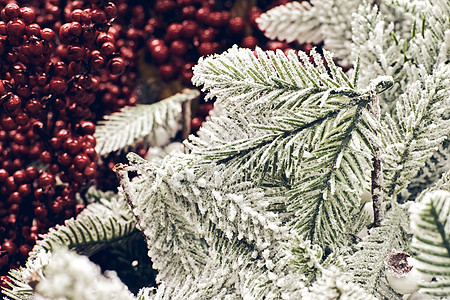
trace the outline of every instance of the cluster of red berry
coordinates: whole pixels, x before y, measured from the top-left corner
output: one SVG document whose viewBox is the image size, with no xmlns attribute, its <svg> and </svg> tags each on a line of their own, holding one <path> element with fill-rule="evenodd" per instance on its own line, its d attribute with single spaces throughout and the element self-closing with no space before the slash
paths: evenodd
<svg viewBox="0 0 450 300">
<path fill-rule="evenodd" d="M 76 200 L 76 194 L 95 178 L 98 158 L 95 150 L 94 121 L 105 113 L 134 102 L 133 97 L 121 102 L 111 96 L 121 94 L 115 90 L 127 79 L 120 76 L 126 71 L 127 63 L 118 50 L 117 40 L 109 23 L 116 17 L 118 9 L 114 3 L 99 1 L 73 1 L 66 4 L 62 18 L 58 1 L 37 1 L 46 5 L 26 7 L 27 3 L 0 3 L 1 10 L 0 17 L 0 161 L 0 211 L 0 269 L 2 273 L 24 261 L 35 242 L 37 234 L 47 232 L 48 228 L 77 214 L 84 207 Z M 98 111 L 93 110 L 94 105 L 100 107 L 107 103 L 109 108 Z"/>
</svg>

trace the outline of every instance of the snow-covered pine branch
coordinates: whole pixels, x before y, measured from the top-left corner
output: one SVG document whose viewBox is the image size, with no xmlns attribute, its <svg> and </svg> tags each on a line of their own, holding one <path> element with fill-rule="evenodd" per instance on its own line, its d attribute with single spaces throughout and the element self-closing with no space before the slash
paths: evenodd
<svg viewBox="0 0 450 300">
<path fill-rule="evenodd" d="M 69 299 L 78 300 L 108 300 L 112 299 L 129 300 L 135 300 L 136 298 L 120 280 L 115 271 L 107 271 L 102 275 L 100 267 L 90 261 L 88 257 L 77 254 L 64 248 L 55 248 L 51 253 L 47 253 L 49 256 L 47 264 L 42 266 L 41 277 L 34 273 L 35 294 L 33 298 L 35 300 Z"/>
<path fill-rule="evenodd" d="M 450 298 L 450 193 L 447 191 L 437 190 L 432 192 L 427 193 L 421 201 L 413 204 L 410 209 L 411 219 L 411 226 L 414 236 L 412 241 L 411 248 L 415 253 L 414 257 L 417 262 L 415 266 L 419 271 L 428 277 L 430 277 L 430 281 L 419 283 L 419 291 L 427 295 Z"/>
<path fill-rule="evenodd" d="M 33 280 L 32 275 L 36 272 L 40 273 L 45 264 L 47 264 L 47 258 L 55 249 L 59 249 L 63 247 L 73 250 L 84 255 L 91 255 L 107 245 L 126 239 L 136 232 L 136 222 L 134 216 L 125 200 L 123 196 L 110 193 L 103 193 L 96 190 L 90 190 L 86 196 L 93 202 L 84 209 L 76 218 L 67 220 L 64 225 L 58 225 L 54 228 L 50 229 L 49 233 L 42 235 L 41 238 L 30 253 L 27 263 L 24 267 L 11 271 L 10 276 L 12 280 L 11 288 L 7 290 L 7 294 L 14 299 L 27 299 L 32 296 L 33 289 L 29 286 L 33 284 Z"/>
<path fill-rule="evenodd" d="M 138 227 L 147 238 L 149 253 L 155 268 L 159 270 L 157 279 L 169 285 L 172 280 L 176 281 L 189 275 L 198 276 L 204 272 L 205 265 L 211 257 L 215 245 L 225 238 L 235 242 L 231 243 L 250 252 L 253 259 L 260 257 L 265 249 L 281 247 L 274 241 L 286 238 L 286 230 L 281 226 L 276 213 L 270 211 L 270 205 L 282 202 L 282 197 L 275 192 L 273 196 L 261 189 L 252 187 L 248 182 L 230 184 L 226 182 L 226 176 L 230 174 L 223 167 L 210 165 L 205 168 L 194 168 L 192 155 L 174 154 L 167 157 L 157 170 L 147 163 L 134 163 L 129 170 L 136 169 L 141 175 L 130 182 L 125 177 L 121 183 L 133 207 L 133 211 L 139 220 Z M 229 256 L 230 261 L 240 261 Z M 273 250 L 274 255 L 278 252 Z"/>
<path fill-rule="evenodd" d="M 406 93 L 402 95 L 396 103 L 396 114 L 395 119 L 386 113 L 382 132 L 383 136 L 385 169 L 385 191 L 388 197 L 395 197 L 401 190 L 405 188 L 421 167 L 425 166 L 425 161 L 435 152 L 440 144 L 449 136 L 450 120 L 445 117 L 449 114 L 450 100 L 450 69 L 449 65 L 443 65 L 431 75 L 426 77 L 424 85 L 418 81 L 411 85 Z"/>
<path fill-rule="evenodd" d="M 157 146 L 166 145 L 170 139 L 174 137 L 181 127 L 182 115 L 182 103 L 191 101 L 199 95 L 198 91 L 194 90 L 186 90 L 182 93 L 179 93 L 161 101 L 151 104 L 139 104 L 135 106 L 125 106 L 121 111 L 105 117 L 105 119 L 99 122 L 95 134 L 97 143 L 96 150 L 99 155 L 104 156 L 112 152 L 119 151 L 125 151 L 139 140 L 144 140 L 153 146 Z"/>
<path fill-rule="evenodd" d="M 363 1 L 359 0 L 344 1 L 334 0 L 311 0 L 313 1 L 292 2 L 274 8 L 261 15 L 257 22 L 260 29 L 264 32 L 266 36 L 272 39 L 286 40 L 288 42 L 297 41 L 300 43 L 308 42 L 317 44 L 324 41 L 324 48 L 334 53 L 337 58 L 344 65 L 351 65 L 352 59 L 350 56 L 352 47 L 351 40 L 352 33 L 351 28 L 352 14 Z"/>
<path fill-rule="evenodd" d="M 193 82 L 207 91 L 209 97 L 216 96 L 218 105 L 226 108 L 227 115 L 210 119 L 199 132 L 199 138 L 192 137 L 192 142 L 189 146 L 194 154 L 200 156 L 202 164 L 219 163 L 234 169 L 236 174 L 230 179 L 238 181 L 247 178 L 256 182 L 278 179 L 290 187 L 288 209 L 293 215 L 290 220 L 296 229 L 315 242 L 324 245 L 338 244 L 344 240 L 350 218 L 359 208 L 359 194 L 367 182 L 365 170 L 369 168 L 373 143 L 380 143 L 374 132 L 378 126 L 377 122 L 365 108 L 376 90 L 356 90 L 354 85 L 332 61 L 330 53 L 324 52 L 325 67 L 321 57 L 313 50 L 311 54 L 316 64 L 310 63 L 310 58 L 301 52 L 296 56 L 292 52 L 286 57 L 281 51 L 264 53 L 257 48 L 257 57 L 248 49 L 233 48 L 223 54 L 206 58 L 195 67 Z M 393 84 L 387 76 L 379 84 Z M 228 131 L 226 136 L 219 134 Z"/>
<path fill-rule="evenodd" d="M 396 204 L 386 213 L 385 219 L 380 227 L 375 227 L 370 230 L 370 234 L 361 241 L 353 246 L 354 251 L 344 257 L 345 265 L 343 268 L 346 274 L 349 274 L 353 282 L 363 287 L 365 291 L 382 299 L 401 299 L 399 295 L 390 288 L 385 277 L 385 257 L 394 249 L 402 250 L 406 247 L 407 241 L 408 224 L 404 224 L 408 220 L 405 208 Z"/>
</svg>

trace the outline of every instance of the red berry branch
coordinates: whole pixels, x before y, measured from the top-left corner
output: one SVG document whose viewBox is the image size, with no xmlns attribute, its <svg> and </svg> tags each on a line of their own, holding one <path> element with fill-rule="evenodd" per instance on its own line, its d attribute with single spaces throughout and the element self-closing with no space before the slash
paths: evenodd
<svg viewBox="0 0 450 300">
<path fill-rule="evenodd" d="M 36 240 L 37 234 L 47 232 L 49 228 L 75 215 L 84 207 L 77 201 L 76 194 L 93 182 L 96 176 L 98 158 L 95 150 L 94 121 L 106 113 L 135 102 L 131 91 L 133 87 L 129 85 L 124 98 L 120 86 L 128 80 L 120 76 L 127 70 L 127 61 L 121 55 L 111 22 L 117 17 L 117 6 L 111 2 L 93 1 L 89 2 L 79 1 L 68 2 L 64 9 L 64 17 L 60 16 L 61 10 L 56 0 L 42 7 L 38 4 L 36 8 L 22 7 L 15 3 L 8 3 L 1 9 L 0 22 L 0 173 L 0 230 L 1 234 L 0 267 L 2 273 L 23 263 Z M 105 105 L 109 108 L 101 110 L 92 109 Z"/>
</svg>

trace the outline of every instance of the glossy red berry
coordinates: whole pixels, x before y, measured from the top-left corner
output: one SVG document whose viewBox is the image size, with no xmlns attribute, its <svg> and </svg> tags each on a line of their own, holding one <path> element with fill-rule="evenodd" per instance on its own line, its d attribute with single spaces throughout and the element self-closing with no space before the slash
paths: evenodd
<svg viewBox="0 0 450 300">
<path fill-rule="evenodd" d="M 48 28 L 45 28 L 41 30 L 40 33 L 41 38 L 45 40 L 46 41 L 50 42 L 50 41 L 54 40 L 55 36 L 56 36 L 54 31 L 52 29 Z"/>
<path fill-rule="evenodd" d="M 58 163 L 62 166 L 69 166 L 72 162 L 72 158 L 69 154 L 64 152 L 58 156 Z"/>
<path fill-rule="evenodd" d="M 42 220 L 46 219 L 47 215 L 47 209 L 42 205 L 38 205 L 34 210 L 34 214 L 37 220 Z"/>
<path fill-rule="evenodd" d="M 26 28 L 25 22 L 23 20 L 19 19 L 16 19 L 12 20 L 7 23 L 6 30 L 7 34 L 12 36 L 14 37 L 18 37 L 22 36 L 25 32 Z"/>
<path fill-rule="evenodd" d="M 155 46 L 152 48 L 150 50 L 152 57 L 157 63 L 161 64 L 167 61 L 169 57 L 169 50 L 167 46 L 163 44 L 164 45 L 159 45 Z"/>
<path fill-rule="evenodd" d="M 51 174 L 46 172 L 43 172 L 39 177 L 39 186 L 43 187 L 54 186 L 56 183 L 55 177 Z"/>
<path fill-rule="evenodd" d="M 86 154 L 79 154 L 74 158 L 73 162 L 75 166 L 78 170 L 83 170 L 92 162 Z"/>
<path fill-rule="evenodd" d="M 5 6 L 4 10 L 5 14 L 9 19 L 13 19 L 19 17 L 20 13 L 20 8 L 17 4 L 13 3 L 9 3 Z"/>
<path fill-rule="evenodd" d="M 106 15 L 104 11 L 97 9 L 95 9 L 92 11 L 91 18 L 94 23 L 101 24 L 105 23 L 107 19 Z"/>
<path fill-rule="evenodd" d="M 108 2 L 103 8 L 107 19 L 109 19 L 116 18 L 117 14 L 117 8 L 115 4 L 111 2 Z"/>
<path fill-rule="evenodd" d="M 120 57 L 116 57 L 111 59 L 109 67 L 110 70 L 113 75 L 118 75 L 122 74 L 125 70 L 126 66 L 124 59 Z"/>
<path fill-rule="evenodd" d="M 95 126 L 93 122 L 89 121 L 81 121 L 80 124 L 82 130 L 84 134 L 88 134 L 90 135 L 94 134 L 95 130 Z"/>
<path fill-rule="evenodd" d="M 68 87 L 66 81 L 63 77 L 53 77 L 50 81 L 50 90 L 55 93 L 58 94 L 62 94 L 66 92 Z"/>
<path fill-rule="evenodd" d="M 116 49 L 115 45 L 111 42 L 106 42 L 102 44 L 100 51 L 102 55 L 108 56 L 112 54 L 116 51 Z"/>
<path fill-rule="evenodd" d="M 33 9 L 29 7 L 24 7 L 20 8 L 20 16 L 25 22 L 25 23 L 29 24 L 35 21 L 35 13 Z"/>
<path fill-rule="evenodd" d="M 181 31 L 183 27 L 181 24 L 177 23 L 172 23 L 167 27 L 166 34 L 166 38 L 171 41 L 174 40 L 179 39 L 181 36 Z"/>
</svg>

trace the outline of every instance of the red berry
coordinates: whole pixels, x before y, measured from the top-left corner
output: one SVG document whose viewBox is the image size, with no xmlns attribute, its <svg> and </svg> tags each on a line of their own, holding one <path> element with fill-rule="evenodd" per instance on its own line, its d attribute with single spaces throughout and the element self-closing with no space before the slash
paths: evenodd
<svg viewBox="0 0 450 300">
<path fill-rule="evenodd" d="M 31 23 L 33 24 L 29 24 L 26 28 L 26 32 L 28 36 L 33 36 L 33 35 L 38 37 L 39 36 L 40 36 L 41 31 L 41 27 L 37 24 L 35 23 Z"/>
<path fill-rule="evenodd" d="M 157 45 L 150 50 L 151 52 L 152 57 L 157 63 L 161 64 L 165 62 L 169 57 L 169 50 L 167 46 L 165 45 Z"/>
<path fill-rule="evenodd" d="M 168 81 L 174 78 L 176 74 L 176 71 L 173 65 L 169 64 L 164 64 L 160 66 L 158 70 L 159 72 L 159 74 L 164 81 Z"/>
<path fill-rule="evenodd" d="M 0 21 L 0 35 L 7 35 L 6 28 L 6 23 L 4 21 Z"/>
<path fill-rule="evenodd" d="M 31 246 L 27 244 L 22 244 L 19 248 L 19 252 L 22 258 L 27 258 L 29 253 L 32 249 L 32 246 Z"/>
<path fill-rule="evenodd" d="M 17 125 L 12 118 L 6 115 L 3 115 L 0 120 L 0 125 L 4 128 L 2 129 L 9 130 L 13 130 L 17 128 Z"/>
<path fill-rule="evenodd" d="M 190 5 L 192 6 L 186 6 L 182 8 L 182 19 L 195 19 L 197 10 L 195 7 L 195 6 Z"/>
<path fill-rule="evenodd" d="M 212 43 L 208 42 L 204 42 L 200 44 L 198 48 L 198 51 L 201 56 L 210 55 L 208 54 L 213 54 L 215 52 Z"/>
<path fill-rule="evenodd" d="M 18 109 L 21 103 L 20 99 L 18 96 L 14 95 L 13 96 L 3 103 L 3 107 L 5 111 L 5 112 L 10 113 L 14 112 L 17 108 Z"/>
<path fill-rule="evenodd" d="M 53 201 L 53 202 L 50 207 L 50 209 L 54 214 L 58 214 L 62 212 L 63 208 L 63 205 L 61 201 Z"/>
<path fill-rule="evenodd" d="M 24 7 L 20 8 L 20 14 L 22 19 L 28 24 L 34 22 L 35 18 L 35 13 L 33 9 L 28 7 Z"/>
<path fill-rule="evenodd" d="M 96 140 L 94 136 L 90 135 L 85 135 L 83 138 L 83 147 L 86 148 L 95 147 L 96 143 Z"/>
<path fill-rule="evenodd" d="M 182 37 L 187 38 L 185 39 L 190 39 L 195 36 L 198 32 L 199 28 L 198 24 L 195 21 L 191 20 L 185 20 L 184 22 L 183 20 L 181 32 Z"/>
<path fill-rule="evenodd" d="M 35 214 L 36 219 L 41 221 L 45 219 L 46 219 L 47 215 L 47 210 L 44 206 L 40 205 L 41 206 L 37 206 L 34 211 L 34 216 Z"/>
<path fill-rule="evenodd" d="M 13 3 L 9 3 L 5 6 L 4 11 L 7 17 L 11 19 L 19 17 L 20 13 L 20 8 L 17 4 Z"/>
<path fill-rule="evenodd" d="M 39 186 L 43 187 L 54 186 L 56 183 L 55 177 L 51 174 L 46 172 L 44 172 L 40 175 L 39 180 Z"/>
<path fill-rule="evenodd" d="M 26 180 L 26 172 L 22 170 L 17 170 L 13 175 L 15 183 L 20 184 L 25 182 Z"/>
<path fill-rule="evenodd" d="M 83 209 L 84 211 L 85 206 L 84 204 L 80 203 L 76 205 L 75 210 L 75 212 L 78 216 L 79 212 L 80 214 Z"/>
<path fill-rule="evenodd" d="M 201 126 L 203 122 L 202 118 L 196 117 L 191 120 L 191 131 L 193 132 L 197 132 Z"/>
<path fill-rule="evenodd" d="M 14 180 L 14 178 L 13 176 L 9 176 L 7 179 L 5 184 L 7 191 L 11 193 L 17 190 L 17 185 Z"/>
<path fill-rule="evenodd" d="M 99 71 L 103 69 L 104 69 L 106 62 L 105 58 L 103 56 L 99 55 L 97 56 L 93 56 L 90 63 L 92 67 L 95 71 Z"/>
<path fill-rule="evenodd" d="M 91 18 L 94 23 L 101 24 L 105 23 L 107 20 L 105 12 L 101 10 L 95 9 L 92 11 Z"/>
<path fill-rule="evenodd" d="M 47 164 L 51 163 L 52 161 L 52 155 L 47 151 L 43 151 L 40 155 L 40 159 L 42 163 Z"/>
<path fill-rule="evenodd" d="M 69 33 L 74 36 L 77 37 L 81 36 L 82 32 L 83 34 L 83 29 L 81 24 L 78 22 L 71 22 L 69 27 L 68 28 Z"/>
<path fill-rule="evenodd" d="M 88 134 L 90 135 L 94 134 L 95 130 L 95 126 L 93 122 L 89 121 L 82 121 L 80 122 L 81 128 L 84 134 Z"/>
<path fill-rule="evenodd" d="M 151 49 L 157 46 L 164 45 L 164 41 L 160 39 L 150 39 L 149 41 L 148 39 L 147 45 L 149 50 L 151 51 Z"/>
<path fill-rule="evenodd" d="M 234 17 L 229 20 L 229 23 L 228 28 L 231 33 L 238 34 L 244 34 L 245 28 L 245 22 L 243 18 L 239 17 Z"/>
<path fill-rule="evenodd" d="M 22 202 L 22 197 L 19 193 L 19 192 L 15 191 L 17 192 L 14 192 L 9 196 L 8 201 L 9 204 L 21 204 Z"/>
<path fill-rule="evenodd" d="M 181 24 L 177 23 L 172 23 L 167 27 L 166 34 L 166 38 L 171 41 L 171 40 L 175 40 L 180 38 L 181 36 L 181 31 L 183 27 Z"/>
<path fill-rule="evenodd" d="M 84 170 L 84 168 L 88 166 L 91 162 L 89 158 L 86 154 L 78 154 L 74 159 L 73 164 L 74 162 L 75 167 L 80 170 Z"/>
<path fill-rule="evenodd" d="M 17 246 L 11 241 L 7 240 L 1 245 L 1 249 L 8 252 L 9 255 L 12 256 L 16 254 L 18 249 L 17 250 Z"/>
<path fill-rule="evenodd" d="M 100 45 L 101 45 L 107 42 L 115 43 L 115 38 L 110 34 L 101 32 L 98 36 L 96 40 L 97 44 Z M 97 53 L 95 49 L 91 54 L 93 54 Z"/>
<path fill-rule="evenodd" d="M 183 41 L 179 40 L 176 40 L 172 42 L 170 46 L 170 51 L 173 55 L 178 56 L 182 56 L 186 54 L 188 49 L 187 47 L 187 43 Z"/>
<path fill-rule="evenodd" d="M 57 94 L 62 94 L 66 92 L 68 87 L 66 82 L 64 78 L 62 77 L 53 77 L 50 81 L 50 90 L 53 92 Z"/>
<path fill-rule="evenodd" d="M 72 162 L 72 158 L 69 154 L 64 152 L 58 156 L 58 163 L 62 166 L 69 166 Z"/>
<path fill-rule="evenodd" d="M 158 13 L 162 14 L 171 12 L 172 11 L 176 8 L 176 4 L 175 1 L 171 0 L 157 0 L 156 4 L 155 2 L 154 10 Z"/>
<path fill-rule="evenodd" d="M 216 38 L 219 33 L 220 32 L 216 29 L 212 27 L 207 27 L 209 28 L 201 29 L 199 32 L 199 41 L 202 42 L 213 42 Z"/>
<path fill-rule="evenodd" d="M 52 41 L 55 37 L 55 33 L 52 29 L 48 28 L 45 28 L 41 30 L 40 34 L 41 38 L 48 42 Z"/>
<path fill-rule="evenodd" d="M 9 175 L 7 171 L 4 169 L 0 169 L 0 182 L 6 182 L 7 179 Z"/>
<path fill-rule="evenodd" d="M 6 28 L 7 34 L 15 37 L 19 37 L 23 35 L 25 32 L 26 26 L 24 21 L 20 19 L 16 19 L 8 22 Z"/>
<path fill-rule="evenodd" d="M 81 148 L 81 145 L 79 141 L 75 139 L 68 139 L 65 143 L 65 148 L 67 148 L 68 152 L 72 155 L 74 155 L 80 152 Z"/>
<path fill-rule="evenodd" d="M 247 36 L 242 40 L 241 45 L 242 47 L 247 48 L 253 49 L 257 46 L 257 42 L 258 42 L 256 38 L 252 36 Z"/>
<path fill-rule="evenodd" d="M 116 51 L 115 45 L 111 42 L 106 42 L 102 44 L 100 51 L 102 55 L 108 56 L 112 54 Z"/>
<path fill-rule="evenodd" d="M 199 8 L 196 14 L 196 20 L 202 23 L 207 23 L 209 18 L 210 13 L 211 13 L 209 8 L 207 7 L 202 7 L 200 8 Z"/>
<path fill-rule="evenodd" d="M 39 173 L 38 169 L 34 167 L 28 167 L 26 170 L 26 175 L 27 181 L 31 182 L 38 177 Z"/>
<path fill-rule="evenodd" d="M 31 186 L 28 184 L 23 184 L 21 185 L 20 185 L 18 189 L 18 193 L 23 197 L 27 197 L 27 196 L 31 195 L 32 191 Z"/>
<path fill-rule="evenodd" d="M 113 75 L 118 75 L 122 74 L 125 70 L 126 67 L 124 59 L 120 57 L 116 57 L 111 59 L 109 67 L 110 70 Z"/>
<path fill-rule="evenodd" d="M 103 7 L 104 11 L 107 18 L 108 19 L 116 18 L 117 14 L 117 8 L 115 4 L 111 2 L 109 2 Z"/>
<path fill-rule="evenodd" d="M 76 9 L 72 11 L 70 17 L 71 15 L 71 21 L 73 21 L 80 22 L 82 18 L 83 12 L 84 11 L 80 9 Z"/>
<path fill-rule="evenodd" d="M 92 179 L 94 178 L 96 173 L 96 169 L 94 167 L 88 166 L 84 169 L 83 175 L 88 179 Z"/>
</svg>

